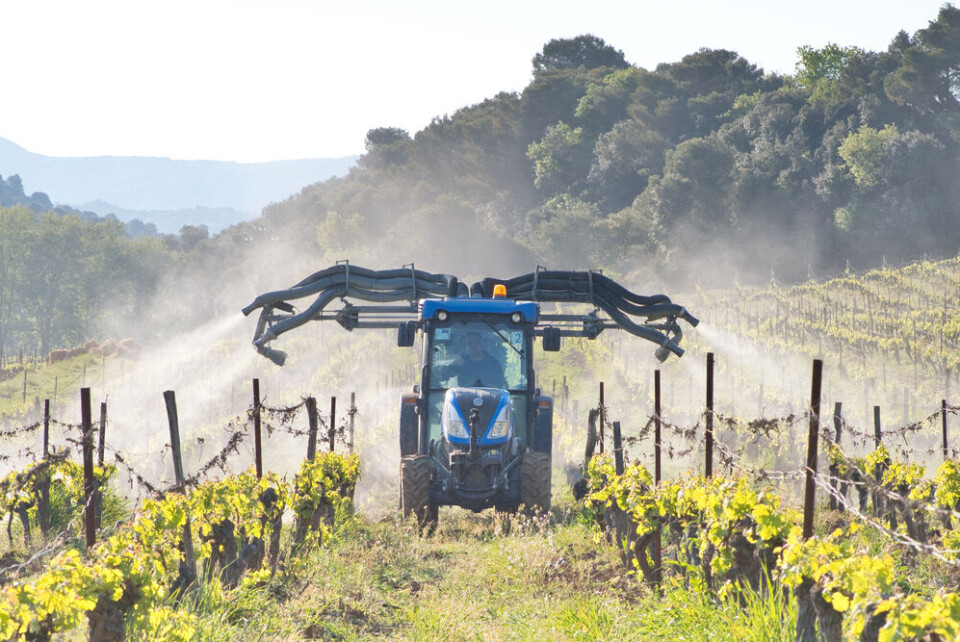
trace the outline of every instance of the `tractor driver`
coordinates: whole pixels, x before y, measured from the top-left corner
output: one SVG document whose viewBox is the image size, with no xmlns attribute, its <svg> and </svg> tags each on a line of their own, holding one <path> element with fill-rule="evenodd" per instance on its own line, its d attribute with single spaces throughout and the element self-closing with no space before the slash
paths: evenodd
<svg viewBox="0 0 960 642">
<path fill-rule="evenodd" d="M 451 365 L 452 373 L 456 375 L 459 386 L 467 386 L 501 388 L 507 388 L 502 366 L 499 361 L 485 350 L 481 333 L 475 331 L 471 331 L 466 333 L 465 340 L 466 352 L 456 361 Z"/>
</svg>

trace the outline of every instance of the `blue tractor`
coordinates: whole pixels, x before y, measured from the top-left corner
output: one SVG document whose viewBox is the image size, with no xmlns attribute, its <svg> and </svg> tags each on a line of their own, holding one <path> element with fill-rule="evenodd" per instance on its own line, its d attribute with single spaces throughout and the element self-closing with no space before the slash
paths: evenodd
<svg viewBox="0 0 960 642">
<path fill-rule="evenodd" d="M 253 343 L 259 352 L 281 366 L 287 355 L 267 345 L 281 334 L 311 320 L 335 320 L 345 328 L 396 328 L 398 347 L 413 347 L 420 336 L 420 381 L 401 397 L 399 437 L 400 455 L 400 503 L 404 516 L 415 515 L 422 525 L 436 524 L 439 506 L 456 505 L 478 512 L 490 507 L 511 512 L 522 506 L 546 511 L 550 509 L 553 401 L 538 389 L 532 356 L 534 343 L 538 339 L 545 351 L 559 351 L 562 337 L 596 338 L 605 328 L 620 328 L 657 344 L 656 357 L 662 361 L 671 353 L 682 356 L 680 319 L 695 327 L 697 319 L 663 295 L 638 296 L 598 272 L 541 271 L 506 280 L 488 278 L 468 286 L 454 276 L 427 273 L 410 266 L 395 270 L 375 271 L 341 263 L 316 273 L 287 290 L 262 294 L 243 310 L 245 315 L 261 308 Z M 579 303 L 593 307 L 586 314 L 548 313 L 540 309 L 543 303 Z M 316 298 L 300 312 L 289 301 L 307 296 Z M 336 299 L 343 301 L 340 310 L 329 311 L 325 308 Z M 375 305 L 355 305 L 347 299 L 365 300 Z"/>
</svg>

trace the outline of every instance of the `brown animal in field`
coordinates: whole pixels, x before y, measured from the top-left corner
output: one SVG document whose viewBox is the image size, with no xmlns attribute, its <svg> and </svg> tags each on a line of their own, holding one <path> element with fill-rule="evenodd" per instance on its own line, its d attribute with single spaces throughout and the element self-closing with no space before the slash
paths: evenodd
<svg viewBox="0 0 960 642">
<path fill-rule="evenodd" d="M 53 365 L 54 363 L 68 359 L 69 357 L 68 355 L 69 351 L 65 349 L 55 349 L 51 350 L 48 356 L 48 365 Z"/>
<path fill-rule="evenodd" d="M 112 338 L 106 340 L 99 346 L 103 356 L 108 357 L 114 356 L 117 352 L 117 342 Z"/>
<path fill-rule="evenodd" d="M 133 338 L 125 338 L 120 341 L 118 345 L 118 350 L 117 352 L 118 356 L 130 358 L 138 358 L 140 351 L 140 346 Z"/>
</svg>

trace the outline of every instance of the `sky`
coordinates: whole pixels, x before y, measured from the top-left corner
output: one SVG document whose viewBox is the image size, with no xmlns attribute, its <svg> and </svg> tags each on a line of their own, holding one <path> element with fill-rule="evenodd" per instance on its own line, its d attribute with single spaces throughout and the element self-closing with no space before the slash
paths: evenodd
<svg viewBox="0 0 960 642">
<path fill-rule="evenodd" d="M 590 33 L 623 52 L 630 63 L 649 69 L 663 62 L 674 62 L 702 47 L 733 50 L 768 72 L 794 73 L 798 46 L 836 44 L 883 51 L 899 30 L 915 33 L 937 17 L 942 0 L 591 0 L 379 1 L 225 0 L 120 0 L 0 0 L 2 83 L 0 94 L 0 136 L 36 153 L 51 156 L 145 156 L 249 162 L 361 155 L 366 132 L 375 127 L 400 127 L 413 134 L 439 118 L 502 92 L 520 92 L 532 79 L 531 59 L 550 40 Z"/>
</svg>

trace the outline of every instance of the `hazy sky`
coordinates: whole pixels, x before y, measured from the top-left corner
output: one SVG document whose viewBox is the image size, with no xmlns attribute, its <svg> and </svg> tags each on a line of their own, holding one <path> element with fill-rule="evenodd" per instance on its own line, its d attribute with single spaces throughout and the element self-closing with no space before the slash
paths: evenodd
<svg viewBox="0 0 960 642">
<path fill-rule="evenodd" d="M 0 135 L 36 153 L 54 156 L 130 155 L 246 162 L 360 154 L 369 128 L 395 125 L 415 134 L 433 119 L 505 91 L 520 91 L 531 79 L 531 59 L 548 40 L 592 33 L 623 52 L 629 62 L 649 69 L 705 47 L 732 49 L 767 71 L 794 72 L 797 46 L 835 43 L 882 51 L 901 28 L 912 34 L 937 16 L 941 0 L 703 0 L 565 1 L 346 1 L 242 0 L 88 1 L 0 0 L 3 28 L 0 40 L 3 88 L 0 97 Z"/>
</svg>

